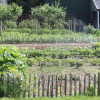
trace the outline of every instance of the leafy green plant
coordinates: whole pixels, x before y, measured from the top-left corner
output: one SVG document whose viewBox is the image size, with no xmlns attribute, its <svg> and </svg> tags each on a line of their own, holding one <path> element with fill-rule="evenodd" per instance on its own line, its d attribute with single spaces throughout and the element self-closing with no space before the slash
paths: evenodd
<svg viewBox="0 0 100 100">
<path fill-rule="evenodd" d="M 100 48 L 100 43 L 98 42 L 97 42 L 93 44 L 92 48 L 95 49 Z"/>
<path fill-rule="evenodd" d="M 29 19 L 21 21 L 18 25 L 18 28 L 25 28 L 36 29 L 36 21 L 32 19 Z M 38 24 L 38 28 L 40 28 L 39 22 Z"/>
<path fill-rule="evenodd" d="M 88 87 L 87 90 L 88 96 L 94 96 L 94 86 L 92 85 L 90 85 L 90 91 Z"/>
<path fill-rule="evenodd" d="M 64 8 L 59 6 L 61 5 L 60 4 L 56 2 L 56 3 L 55 7 L 54 5 L 49 6 L 49 4 L 45 4 L 42 6 L 36 8 L 32 8 L 31 11 L 32 17 L 38 20 L 43 28 L 47 28 L 58 29 L 56 28 L 60 29 L 63 29 L 64 28 L 64 24 L 66 24 L 65 18 L 66 16 L 66 12 Z"/>
<path fill-rule="evenodd" d="M 3 30 L 5 30 L 9 28 L 17 28 L 17 24 L 16 21 L 8 20 L 7 20 L 3 22 Z"/>
</svg>

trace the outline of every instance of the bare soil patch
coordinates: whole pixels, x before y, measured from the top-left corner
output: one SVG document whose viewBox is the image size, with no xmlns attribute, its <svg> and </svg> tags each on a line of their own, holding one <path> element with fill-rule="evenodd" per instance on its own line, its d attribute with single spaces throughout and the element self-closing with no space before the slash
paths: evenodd
<svg viewBox="0 0 100 100">
<path fill-rule="evenodd" d="M 48 46 L 52 47 L 56 47 L 54 46 L 59 47 L 91 47 L 92 45 L 92 43 L 55 43 L 49 44 L 51 43 L 42 44 L 38 44 L 34 43 L 32 44 L 0 44 L 1 45 L 14 45 L 20 48 L 23 47 L 27 47 L 28 49 L 32 49 L 39 46 L 43 46 L 50 47 Z"/>
</svg>

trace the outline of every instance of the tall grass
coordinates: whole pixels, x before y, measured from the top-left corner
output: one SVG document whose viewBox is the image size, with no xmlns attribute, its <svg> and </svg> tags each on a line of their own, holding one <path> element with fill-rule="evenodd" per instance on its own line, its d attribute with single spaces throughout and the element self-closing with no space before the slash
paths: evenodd
<svg viewBox="0 0 100 100">
<path fill-rule="evenodd" d="M 93 37 L 92 39 L 90 35 L 82 34 L 83 33 L 72 34 L 74 33 L 59 34 L 55 33 L 57 34 L 44 34 L 46 33 L 38 35 L 34 33 L 35 34 L 31 34 L 27 32 L 23 32 L 23 33 L 18 31 L 14 31 L 10 32 L 6 31 L 8 32 L 3 32 L 1 37 L 0 35 L 0 43 L 90 43 L 92 41 L 93 43 Z"/>
</svg>

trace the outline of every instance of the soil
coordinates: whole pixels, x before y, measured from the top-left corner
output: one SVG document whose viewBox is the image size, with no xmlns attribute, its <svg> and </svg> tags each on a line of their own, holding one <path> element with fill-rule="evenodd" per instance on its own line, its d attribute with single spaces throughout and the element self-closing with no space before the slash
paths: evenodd
<svg viewBox="0 0 100 100">
<path fill-rule="evenodd" d="M 49 44 L 51 43 L 42 44 L 38 44 L 34 43 L 32 44 L 0 44 L 1 45 L 14 45 L 20 48 L 23 47 L 27 47 L 28 49 L 32 49 L 38 47 L 43 47 L 41 46 L 50 47 L 48 46 L 56 47 L 54 46 L 59 47 L 91 47 L 92 45 L 92 43 L 55 43 Z"/>
</svg>

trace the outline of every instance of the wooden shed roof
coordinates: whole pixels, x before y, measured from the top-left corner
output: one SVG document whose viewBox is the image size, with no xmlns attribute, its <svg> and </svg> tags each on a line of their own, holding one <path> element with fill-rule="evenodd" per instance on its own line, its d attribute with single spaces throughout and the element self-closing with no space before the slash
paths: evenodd
<svg viewBox="0 0 100 100">
<path fill-rule="evenodd" d="M 0 0 L 0 4 L 6 4 L 7 6 L 7 0 Z"/>
<path fill-rule="evenodd" d="M 93 0 L 94 5 L 98 11 L 99 9 L 100 11 L 100 0 Z"/>
</svg>

